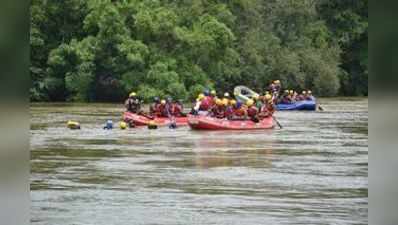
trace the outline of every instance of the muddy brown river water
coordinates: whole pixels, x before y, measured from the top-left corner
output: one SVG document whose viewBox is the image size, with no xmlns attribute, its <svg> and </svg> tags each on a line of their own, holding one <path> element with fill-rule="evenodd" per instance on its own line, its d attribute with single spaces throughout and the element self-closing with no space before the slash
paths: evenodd
<svg viewBox="0 0 398 225">
<path fill-rule="evenodd" d="M 171 130 L 166 127 L 155 130 L 140 128 L 125 130 L 102 130 L 105 121 L 110 118 L 115 122 L 121 118 L 122 104 L 63 104 L 37 103 L 31 105 L 31 223 L 39 225 L 106 225 L 157 224 L 161 225 L 182 224 L 252 225 L 265 224 L 368 224 L 368 100 L 361 98 L 331 99 L 321 99 L 324 112 L 277 112 L 275 115 L 285 128 L 263 131 L 244 132 L 236 131 L 192 131 L 187 126 Z M 78 120 L 82 125 L 82 130 L 69 130 L 64 126 L 68 119 Z"/>
</svg>

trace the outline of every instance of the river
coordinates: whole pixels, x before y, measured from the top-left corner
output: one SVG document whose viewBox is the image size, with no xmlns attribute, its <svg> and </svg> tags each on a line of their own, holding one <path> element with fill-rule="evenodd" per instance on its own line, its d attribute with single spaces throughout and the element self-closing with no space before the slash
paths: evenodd
<svg viewBox="0 0 398 225">
<path fill-rule="evenodd" d="M 182 224 L 252 225 L 265 224 L 368 224 L 368 100 L 363 98 L 320 99 L 324 112 L 277 112 L 275 115 L 283 126 L 283 129 L 247 132 L 235 131 L 191 131 L 187 126 L 172 130 L 166 127 L 155 130 L 145 128 L 102 130 L 107 118 L 119 122 L 123 108 L 117 104 L 33 103 L 30 108 L 31 118 L 30 140 L 31 158 L 31 223 L 38 225 L 108 225 L 157 224 L 161 225 Z M 77 120 L 82 124 L 82 130 L 68 130 L 65 122 L 70 119 Z"/>
</svg>

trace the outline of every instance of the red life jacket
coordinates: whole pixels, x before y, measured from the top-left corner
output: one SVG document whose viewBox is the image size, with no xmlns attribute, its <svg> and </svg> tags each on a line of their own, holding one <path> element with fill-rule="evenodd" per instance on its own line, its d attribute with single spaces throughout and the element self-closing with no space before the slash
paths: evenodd
<svg viewBox="0 0 398 225">
<path fill-rule="evenodd" d="M 244 110 L 242 106 L 241 108 L 234 108 L 233 111 L 233 115 L 238 116 L 240 117 L 245 115 L 245 108 Z"/>
<path fill-rule="evenodd" d="M 226 116 L 224 117 L 229 117 L 233 115 L 233 108 L 230 106 L 228 106 L 225 111 L 224 115 Z"/>
<path fill-rule="evenodd" d="M 213 101 L 211 97 L 209 96 L 205 96 L 201 101 L 201 102 L 199 110 L 204 111 L 206 111 L 210 109 L 213 103 L 212 103 Z"/>
<path fill-rule="evenodd" d="M 247 111 L 249 117 L 254 117 L 256 116 L 258 111 L 257 107 L 253 106 L 252 106 L 248 108 Z"/>
<path fill-rule="evenodd" d="M 157 111 L 157 116 L 162 117 L 167 117 L 166 106 L 166 105 L 159 104 L 156 111 Z"/>
<path fill-rule="evenodd" d="M 172 115 L 177 116 L 181 116 L 182 110 L 182 109 L 181 105 L 177 104 L 173 104 L 172 106 L 172 110 L 170 111 L 172 111 Z"/>
<path fill-rule="evenodd" d="M 223 105 L 219 106 L 215 105 L 212 109 L 212 112 L 215 117 L 220 118 L 224 118 L 226 115 L 226 110 L 225 106 L 221 106 Z"/>
</svg>

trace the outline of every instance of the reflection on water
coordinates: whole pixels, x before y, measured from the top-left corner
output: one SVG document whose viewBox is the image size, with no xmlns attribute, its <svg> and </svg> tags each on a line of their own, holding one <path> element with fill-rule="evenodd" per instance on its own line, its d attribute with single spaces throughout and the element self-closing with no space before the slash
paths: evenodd
<svg viewBox="0 0 398 225">
<path fill-rule="evenodd" d="M 102 130 L 103 123 L 108 119 L 118 121 L 121 116 L 121 105 L 105 104 L 34 104 L 31 108 L 31 174 L 32 224 L 55 224 L 59 225 L 82 224 L 272 224 L 367 224 L 368 206 L 368 99 L 333 99 L 321 100 L 325 112 L 277 112 L 276 116 L 285 128 L 278 130 L 244 132 L 238 131 L 220 131 L 208 132 L 192 131 L 184 126 L 172 131 L 167 128 L 152 130 L 144 128 L 125 130 Z M 82 122 L 82 130 L 67 130 L 64 122 L 70 119 Z"/>
</svg>

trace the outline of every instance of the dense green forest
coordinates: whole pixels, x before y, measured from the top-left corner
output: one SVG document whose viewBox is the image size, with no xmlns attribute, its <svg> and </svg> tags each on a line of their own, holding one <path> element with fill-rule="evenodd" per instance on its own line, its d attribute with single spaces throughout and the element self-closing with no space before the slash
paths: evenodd
<svg viewBox="0 0 398 225">
<path fill-rule="evenodd" d="M 31 80 L 30 97 L 32 101 L 119 101 L 133 90 L 145 99 L 168 95 L 187 99 L 191 98 L 204 88 L 215 88 L 220 91 L 230 91 L 236 85 L 246 85 L 256 90 L 263 90 L 272 79 L 279 79 L 285 87 L 297 89 L 309 88 L 318 96 L 352 95 L 368 95 L 368 0 L 61 0 L 31 0 L 31 28 L 30 32 L 31 60 L 30 70 Z"/>
</svg>

